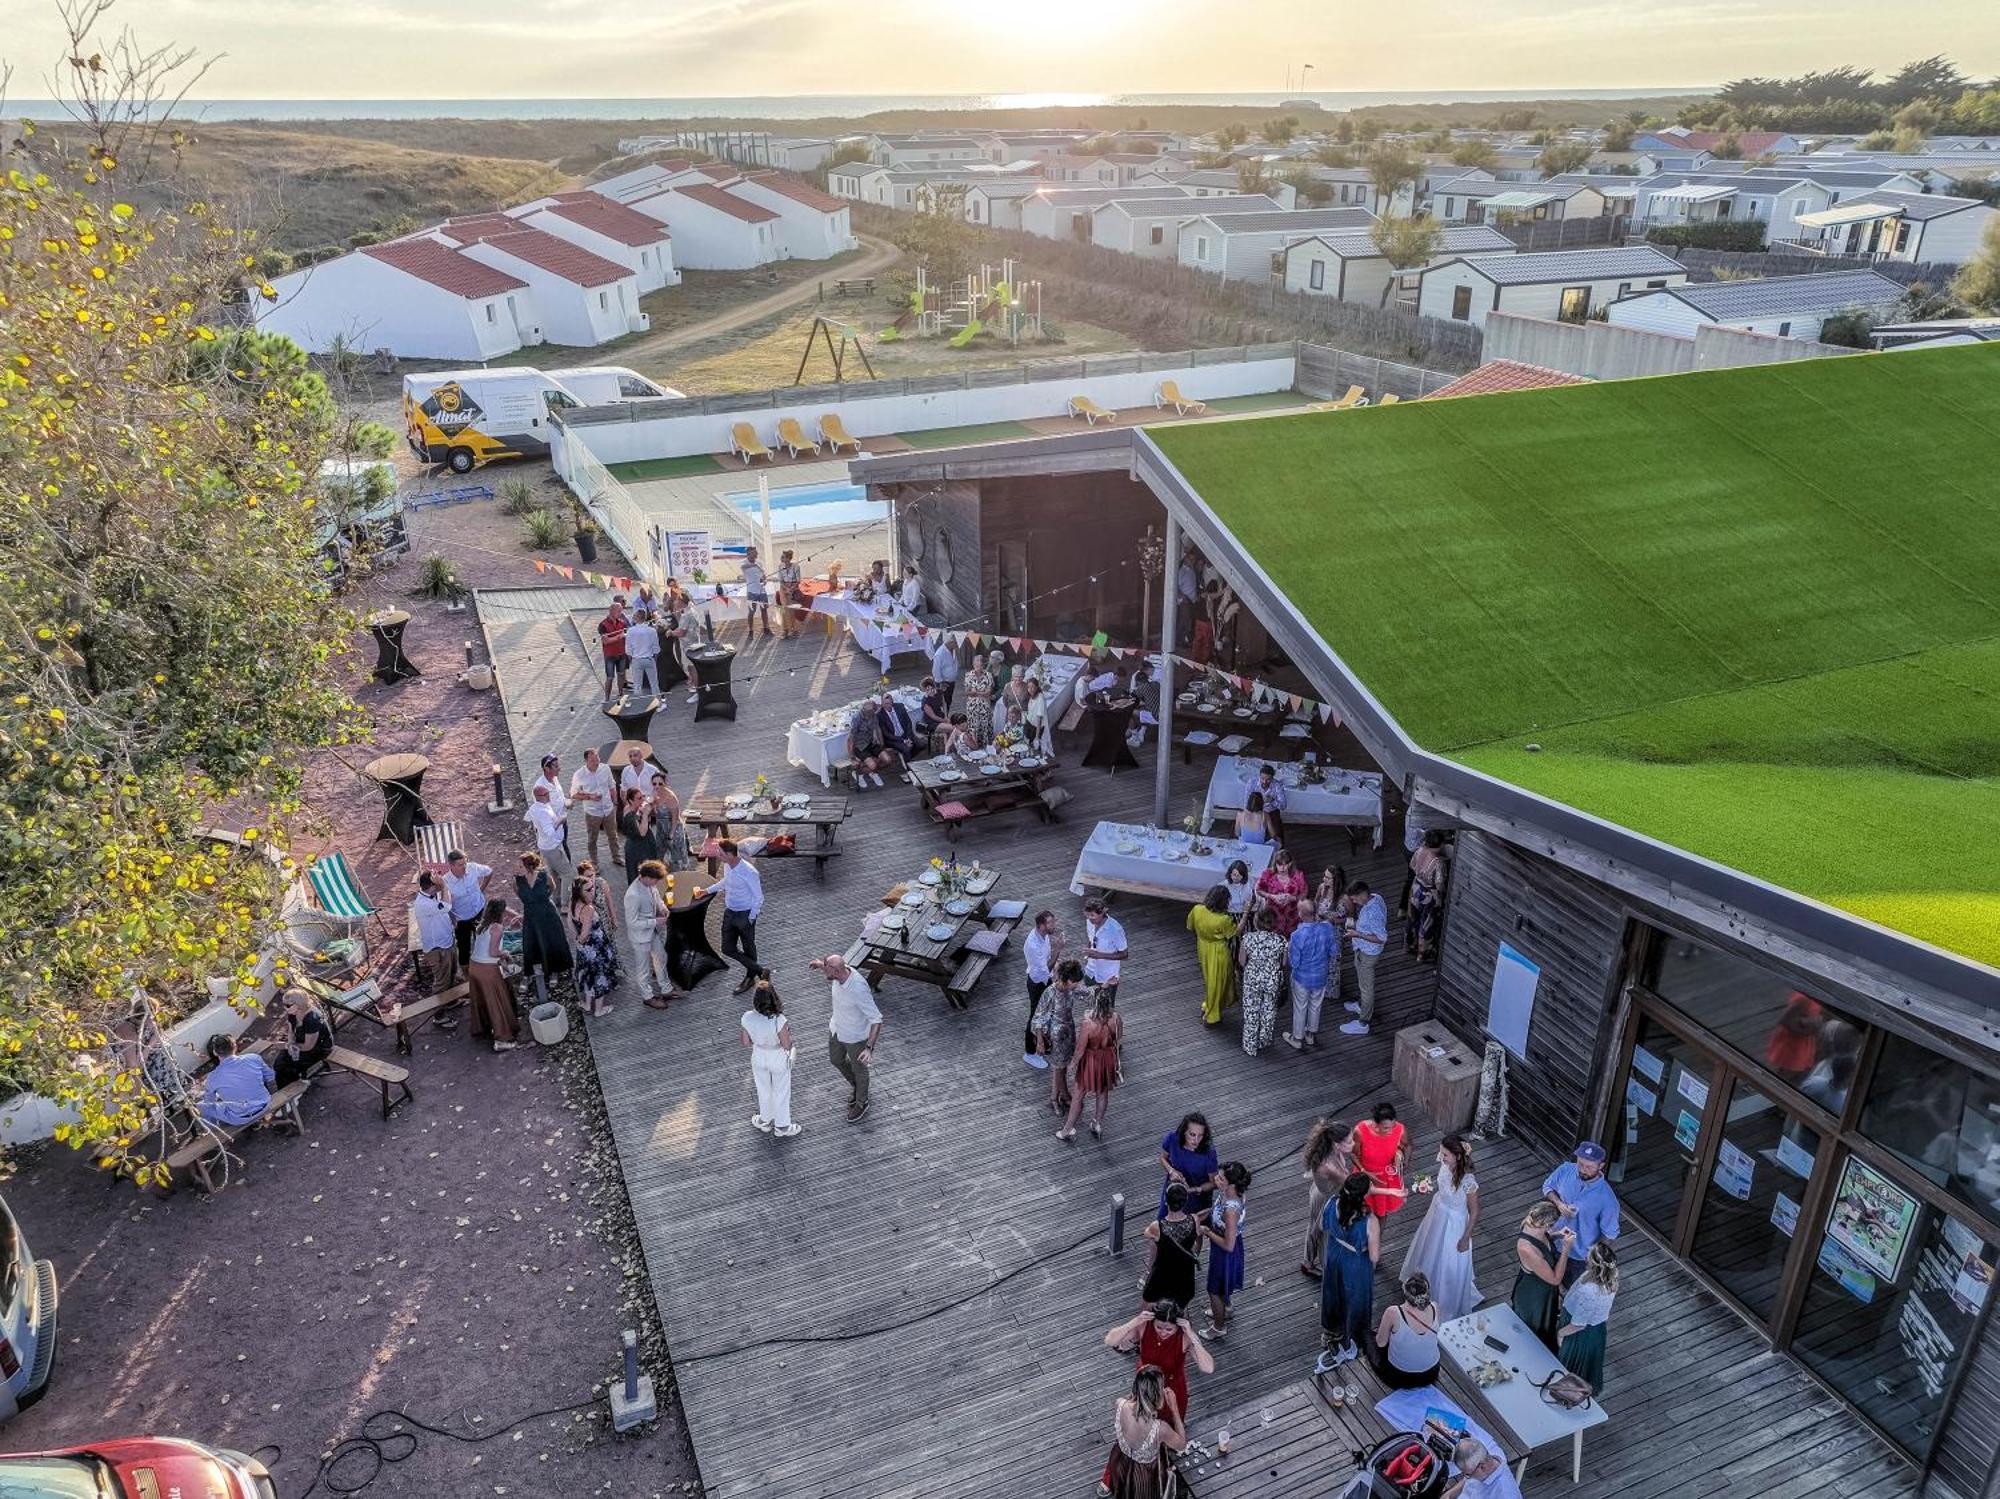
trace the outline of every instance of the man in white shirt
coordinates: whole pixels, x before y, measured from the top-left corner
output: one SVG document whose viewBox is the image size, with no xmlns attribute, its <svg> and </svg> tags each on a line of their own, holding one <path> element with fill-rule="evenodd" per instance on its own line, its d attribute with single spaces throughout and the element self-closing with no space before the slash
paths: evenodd
<svg viewBox="0 0 2000 1499">
<path fill-rule="evenodd" d="M 1479 1439 L 1467 1437 L 1458 1442 L 1453 1455 L 1453 1462 L 1460 1474 L 1445 1491 L 1443 1499 L 1522 1499 L 1522 1492 L 1512 1471 L 1500 1456 L 1490 1453 Z"/>
<path fill-rule="evenodd" d="M 726 960 L 733 959 L 743 965 L 745 974 L 733 993 L 747 993 L 754 985 L 758 971 L 755 926 L 763 905 L 761 877 L 753 864 L 742 857 L 734 839 L 723 839 L 718 846 L 724 867 L 720 881 L 725 899 L 721 933 L 721 955 Z"/>
<path fill-rule="evenodd" d="M 686 997 L 674 983 L 667 960 L 666 939 L 668 910 L 660 887 L 667 877 L 665 865 L 655 859 L 641 862 L 623 897 L 622 906 L 627 932 L 635 962 L 635 978 L 647 992 L 642 1002 L 649 1008 L 665 1009 L 671 1000 Z"/>
<path fill-rule="evenodd" d="M 1386 944 L 1388 931 L 1386 902 L 1363 881 L 1356 881 L 1348 886 L 1345 904 L 1349 912 L 1344 928 L 1353 952 L 1359 1000 L 1343 1006 L 1356 1017 L 1339 1027 L 1345 1035 L 1368 1035 L 1374 1010 L 1376 966 Z"/>
<path fill-rule="evenodd" d="M 921 614 L 924 606 L 924 590 L 918 568 L 913 564 L 905 567 L 905 577 L 900 590 L 899 600 L 903 608 L 915 616 Z"/>
<path fill-rule="evenodd" d="M 588 859 L 596 863 L 598 839 L 602 834 L 608 846 L 610 863 L 615 867 L 622 867 L 620 842 L 617 830 L 614 777 L 610 767 L 602 763 L 598 750 L 593 747 L 584 751 L 584 766 L 573 773 L 569 787 L 568 797 L 582 809 L 586 822 Z"/>
<path fill-rule="evenodd" d="M 556 878 L 558 891 L 574 871 L 565 844 L 567 826 L 556 814 L 548 783 L 538 780 L 531 789 L 531 801 L 523 818 L 535 829 L 536 850 Z"/>
<path fill-rule="evenodd" d="M 634 789 L 650 795 L 652 777 L 654 770 L 645 751 L 635 744 L 626 750 L 626 764 L 618 769 L 618 796 L 621 803 L 626 793 Z"/>
<path fill-rule="evenodd" d="M 827 977 L 830 993 L 829 1060 L 850 1084 L 851 1092 L 846 1116 L 849 1122 L 858 1122 L 867 1112 L 872 1062 L 883 1019 L 866 978 L 849 968 L 840 954 L 831 954 L 808 965 Z"/>
<path fill-rule="evenodd" d="M 560 772 L 560 757 L 553 752 L 543 755 L 540 764 L 540 774 L 531 788 L 531 800 L 534 787 L 545 787 L 549 794 L 549 801 L 555 815 L 563 829 L 562 846 L 565 856 L 569 855 L 567 820 L 569 808 L 569 798 L 564 789 Z"/>
<path fill-rule="evenodd" d="M 1184 648 L 1191 642 L 1195 621 L 1198 616 L 1201 580 L 1194 549 L 1190 547 L 1184 551 L 1176 572 L 1176 631 L 1179 644 Z"/>
<path fill-rule="evenodd" d="M 456 928 L 450 905 L 436 876 L 425 870 L 418 878 L 418 891 L 410 907 L 417 925 L 418 941 L 417 965 L 429 993 L 436 994 L 451 986 L 457 975 Z"/>
<path fill-rule="evenodd" d="M 453 849 L 447 854 L 447 872 L 444 880 L 455 925 L 456 953 L 461 967 L 469 963 L 473 934 L 486 905 L 486 885 L 493 872 L 491 867 L 470 861 L 464 851 Z"/>
<path fill-rule="evenodd" d="M 660 637 L 650 614 L 641 610 L 626 631 L 625 644 L 634 691 L 644 694 L 657 695 L 659 691 L 657 660 L 661 647 Z"/>
<path fill-rule="evenodd" d="M 942 696 L 948 713 L 952 706 L 956 688 L 961 672 L 958 649 L 940 634 L 931 655 L 932 676 Z"/>
<path fill-rule="evenodd" d="M 1107 907 L 1102 898 L 1093 897 L 1085 901 L 1086 931 L 1084 958 L 1085 977 L 1099 989 L 1106 991 L 1114 1004 L 1123 962 L 1128 956 L 1126 935 L 1121 924 L 1109 916 Z"/>
<path fill-rule="evenodd" d="M 761 615 L 766 639 L 771 637 L 767 575 L 758 558 L 758 550 L 754 545 L 746 548 L 741 574 L 745 590 L 749 638 L 755 638 L 757 620 Z"/>
<path fill-rule="evenodd" d="M 1056 943 L 1056 917 L 1052 911 L 1044 910 L 1036 914 L 1031 931 L 1024 942 L 1028 995 L 1028 1019 L 1024 1034 L 1024 1063 L 1032 1068 L 1046 1069 L 1049 1061 L 1038 1052 L 1033 1021 L 1041 996 L 1053 980 Z"/>
</svg>

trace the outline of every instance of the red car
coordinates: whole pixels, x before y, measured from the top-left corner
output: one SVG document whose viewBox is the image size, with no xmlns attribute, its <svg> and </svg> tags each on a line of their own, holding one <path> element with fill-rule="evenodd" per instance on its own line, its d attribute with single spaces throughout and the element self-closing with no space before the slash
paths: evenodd
<svg viewBox="0 0 2000 1499">
<path fill-rule="evenodd" d="M 0 1494 L 32 1496 L 36 1499 L 277 1499 L 276 1487 L 262 1463 L 241 1453 L 178 1439 L 146 1436 L 117 1439 L 51 1452 L 0 1455 Z"/>
</svg>

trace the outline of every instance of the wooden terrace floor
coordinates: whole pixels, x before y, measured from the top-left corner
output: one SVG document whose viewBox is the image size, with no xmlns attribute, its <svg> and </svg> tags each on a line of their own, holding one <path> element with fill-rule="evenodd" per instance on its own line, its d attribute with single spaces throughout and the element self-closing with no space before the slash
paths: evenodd
<svg viewBox="0 0 2000 1499">
<path fill-rule="evenodd" d="M 1227 1418 L 1236 1432 L 1232 1458 L 1196 1479 L 1204 1499 L 1331 1493 L 1354 1444 L 1301 1384 L 1317 1347 L 1316 1288 L 1297 1273 L 1305 1195 L 1295 1151 L 1316 1114 L 1356 1115 L 1386 1095 L 1393 1030 L 1429 1014 L 1433 976 L 1402 958 L 1399 929 L 1382 964 L 1376 1033 L 1300 1055 L 1283 1046 L 1245 1057 L 1233 1013 L 1212 1032 L 1198 1020 L 1199 979 L 1181 905 L 1120 896 L 1114 908 L 1132 943 L 1119 1003 L 1127 1026 L 1126 1072 L 1102 1140 L 1055 1141 L 1044 1074 L 1023 1067 L 1019 1044 L 1025 1008 L 1017 937 L 960 1014 L 931 989 L 889 979 L 879 995 L 887 1017 L 868 1119 L 844 1122 L 845 1087 L 824 1060 L 825 993 L 804 963 L 846 946 L 881 893 L 945 847 L 905 786 L 860 794 L 824 887 L 803 862 L 767 861 L 760 949 L 787 1001 L 799 1047 L 793 1108 L 806 1133 L 781 1142 L 750 1129 L 754 1099 L 728 978 L 710 978 L 689 1003 L 655 1014 L 629 995 L 589 1033 L 704 1483 L 716 1498 L 1090 1494 L 1131 1362 L 1102 1347 L 1102 1332 L 1135 1311 L 1160 1138 L 1188 1109 L 1207 1112 L 1224 1153 L 1256 1171 L 1246 1228 L 1249 1278 L 1214 1377 L 1194 1376 L 1193 1423 L 1205 1440 Z M 1887 1495 L 1909 1491 L 1909 1470 L 1787 1358 L 1778 1357 L 1649 1240 L 1628 1234 L 1625 1284 L 1612 1320 L 1608 1426 L 1589 1435 L 1578 1499 L 1733 1493 Z M 814 627 L 796 641 L 749 646 L 737 660 L 738 721 L 693 724 L 677 696 L 652 734 L 682 796 L 739 788 L 761 770 L 786 790 L 818 785 L 783 762 L 786 725 L 813 705 L 847 702 L 874 684 L 875 663 Z M 581 647 L 591 592 L 526 590 L 480 597 L 522 774 L 552 747 L 576 765 L 583 745 L 611 738 L 597 710 L 599 673 Z M 1079 746 L 1066 744 L 1064 823 L 997 819 L 973 825 L 959 847 L 1005 873 L 998 895 L 1054 908 L 1073 933 L 1082 915 L 1067 887 L 1079 845 L 1097 819 L 1149 816 L 1152 770 L 1110 777 L 1073 768 Z M 1480 1148 L 1485 1204 L 1475 1259 L 1488 1296 L 1508 1292 L 1513 1230 L 1546 1165 L 1505 1139 Z M 1350 858 L 1345 835 L 1315 828 L 1299 841 L 1312 869 L 1335 856 L 1394 898 L 1403 878 L 1400 845 Z M 1126 1194 L 1132 1249 L 1112 1257 L 1105 1233 L 1112 1193 Z M 1531 1493 L 1568 1491 L 1566 1452 L 1530 1468 Z M 1174 817 L 1201 797 L 1209 766 L 1174 769 Z M 1394 1271 L 1418 1219 L 1414 1208 L 1391 1217 L 1384 1268 Z M 1419 1160 L 1435 1149 L 1435 1132 L 1412 1115 Z"/>
</svg>

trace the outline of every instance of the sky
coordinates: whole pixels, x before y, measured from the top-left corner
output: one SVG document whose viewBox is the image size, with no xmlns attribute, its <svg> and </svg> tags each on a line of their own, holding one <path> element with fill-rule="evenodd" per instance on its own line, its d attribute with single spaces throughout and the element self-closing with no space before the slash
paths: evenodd
<svg viewBox="0 0 2000 1499">
<path fill-rule="evenodd" d="M 2000 75 L 2000 4 L 1993 0 L 1922 0 L 1887 8 L 1878 0 L 1681 0 L 1664 5 L 1611 0 L 1230 0 L 893 0 L 290 0 L 122 0 L 113 14 L 153 47 L 171 42 L 221 57 L 196 92 L 202 98 L 511 98 L 841 94 L 1238 92 L 1280 90 L 1309 61 L 1311 91 L 1677 87 L 1853 63 L 1887 70 L 1908 59 L 1944 52 L 1977 77 Z M 61 54 L 52 0 L 0 0 L 0 59 L 14 63 L 13 97 L 45 97 L 51 62 Z"/>
</svg>

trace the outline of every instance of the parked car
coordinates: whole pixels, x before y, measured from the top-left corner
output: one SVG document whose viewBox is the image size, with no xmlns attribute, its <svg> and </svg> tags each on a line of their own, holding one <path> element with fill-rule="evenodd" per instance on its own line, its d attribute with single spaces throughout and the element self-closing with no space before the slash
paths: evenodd
<svg viewBox="0 0 2000 1499">
<path fill-rule="evenodd" d="M 166 1499 L 174 1494 L 189 1499 L 277 1499 L 277 1490 L 264 1464 L 244 1454 L 180 1439 L 147 1436 L 117 1439 L 49 1452 L 0 1455 L 0 1494 L 34 1495 L 36 1499 Z"/>
<path fill-rule="evenodd" d="M 57 1347 L 57 1283 L 52 1262 L 34 1259 L 12 1213 L 0 1197 L 0 1422 L 10 1418 L 42 1396 L 52 1373 Z"/>
</svg>

